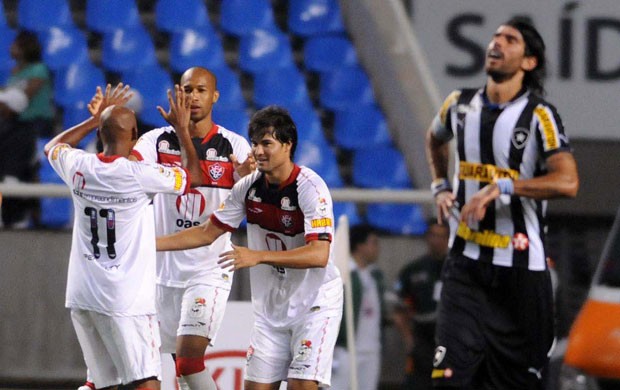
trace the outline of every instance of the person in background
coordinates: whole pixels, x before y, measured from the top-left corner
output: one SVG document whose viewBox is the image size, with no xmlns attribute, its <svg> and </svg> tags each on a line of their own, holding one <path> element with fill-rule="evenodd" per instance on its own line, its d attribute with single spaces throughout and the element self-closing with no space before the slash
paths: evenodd
<svg viewBox="0 0 620 390">
<path fill-rule="evenodd" d="M 14 111 L 16 115 L 9 126 L 2 126 L 0 149 L 0 179 L 5 181 L 38 182 L 37 171 L 36 145 L 38 137 L 49 137 L 53 134 L 55 110 L 53 104 L 52 84 L 50 74 L 42 59 L 42 51 L 41 46 L 35 33 L 27 31 L 21 31 L 16 36 L 10 48 L 10 54 L 16 63 L 7 82 L 7 89 L 17 89 L 23 92 L 27 99 L 27 105 L 22 111 Z M 36 225 L 38 218 L 38 200 L 34 199 L 12 198 L 6 198 L 3 206 L 2 215 L 3 222 L 6 227 L 19 228 L 27 228 L 32 216 Z M 0 102 L 0 111 L 6 111 L 7 107 Z"/>
<path fill-rule="evenodd" d="M 394 313 L 394 322 L 402 337 L 408 354 L 407 359 L 405 379 L 403 389 L 414 389 L 427 390 L 432 388 L 431 374 L 432 370 L 432 363 L 435 346 L 435 330 L 437 314 L 437 306 L 441 289 L 441 271 L 448 252 L 449 228 L 445 225 L 432 221 L 429 225 L 424 237 L 427 246 L 425 254 L 413 260 L 402 268 L 399 273 L 395 289 L 401 301 Z"/>
<path fill-rule="evenodd" d="M 437 207 L 438 221 L 450 221 L 450 252 L 442 272 L 442 286 L 436 332 L 436 349 L 433 362 L 433 385 L 439 389 L 467 389 L 474 388 L 530 390 L 543 388 L 550 354 L 554 339 L 554 314 L 552 286 L 545 252 L 546 212 L 548 199 L 576 197 L 579 186 L 577 167 L 560 117 L 555 107 L 544 99 L 545 47 L 543 39 L 528 19 L 513 18 L 500 25 L 488 44 L 485 59 L 486 83 L 482 88 L 457 90 L 450 94 L 429 127 L 426 142 L 428 161 L 433 180 L 431 186 Z M 456 142 L 454 159 L 456 163 L 453 181 L 448 180 L 449 142 L 453 138 Z"/>
<path fill-rule="evenodd" d="M 378 235 L 370 225 L 357 225 L 350 228 L 349 236 L 351 257 L 350 262 L 350 277 L 353 296 L 353 307 L 357 377 L 358 386 L 359 390 L 377 390 L 379 383 L 381 366 L 383 325 L 386 319 L 384 295 L 385 291 L 384 276 L 376 264 L 379 257 L 380 248 Z M 332 388 L 344 390 L 349 389 L 350 377 L 350 362 L 346 336 L 346 322 L 343 316 L 335 350 L 332 379 Z"/>
</svg>

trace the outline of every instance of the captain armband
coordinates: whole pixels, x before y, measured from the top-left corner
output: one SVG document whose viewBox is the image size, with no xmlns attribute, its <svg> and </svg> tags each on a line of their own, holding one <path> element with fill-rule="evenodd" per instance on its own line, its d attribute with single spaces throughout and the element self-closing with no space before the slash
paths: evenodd
<svg viewBox="0 0 620 390">
<path fill-rule="evenodd" d="M 447 191 L 451 193 L 452 189 L 450 182 L 445 178 L 439 178 L 432 181 L 431 186 L 431 191 L 434 198 L 436 196 L 441 192 Z"/>
</svg>

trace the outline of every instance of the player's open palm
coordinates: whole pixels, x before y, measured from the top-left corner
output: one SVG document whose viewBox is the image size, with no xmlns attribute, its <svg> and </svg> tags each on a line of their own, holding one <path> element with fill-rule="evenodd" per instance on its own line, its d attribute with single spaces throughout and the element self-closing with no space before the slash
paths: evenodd
<svg viewBox="0 0 620 390">
<path fill-rule="evenodd" d="M 174 91 L 174 96 L 169 89 L 167 93 L 168 95 L 169 109 L 167 112 L 160 106 L 156 107 L 164 119 L 177 130 L 182 130 L 189 129 L 191 115 L 191 111 L 189 105 L 189 100 L 178 84 L 175 84 Z"/>
<path fill-rule="evenodd" d="M 260 257 L 258 252 L 245 247 L 237 246 L 233 244 L 231 251 L 222 252 L 219 257 L 220 257 L 218 263 L 221 268 L 234 271 L 243 268 L 252 267 L 260 263 Z"/>
<path fill-rule="evenodd" d="M 246 160 L 242 163 L 240 163 L 236 156 L 233 154 L 230 155 L 229 158 L 233 164 L 234 171 L 240 176 L 238 177 L 243 177 L 253 172 L 256 168 L 256 161 L 252 153 L 248 153 Z"/>
<path fill-rule="evenodd" d="M 105 91 L 104 93 L 99 85 L 96 89 L 96 93 L 88 104 L 87 107 L 91 115 L 98 119 L 105 108 L 114 105 L 125 105 L 134 94 L 130 91 L 130 86 L 120 83 L 112 90 L 111 84 L 107 84 Z"/>
</svg>

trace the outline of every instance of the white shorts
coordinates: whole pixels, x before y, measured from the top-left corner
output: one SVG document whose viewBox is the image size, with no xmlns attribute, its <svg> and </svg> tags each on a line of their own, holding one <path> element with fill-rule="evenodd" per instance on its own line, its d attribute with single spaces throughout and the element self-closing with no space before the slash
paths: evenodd
<svg viewBox="0 0 620 390">
<path fill-rule="evenodd" d="M 342 313 L 326 312 L 307 313 L 296 325 L 285 328 L 276 328 L 258 321 L 254 324 L 247 356 L 247 363 L 245 379 L 251 381 L 259 383 L 272 383 L 282 381 L 288 378 L 317 381 L 320 387 L 330 388 L 333 353 L 339 330 Z"/>
<path fill-rule="evenodd" d="M 220 287 L 199 284 L 185 288 L 179 288 L 157 285 L 157 310 L 160 323 L 161 339 L 161 353 L 176 353 L 176 336 L 187 335 L 194 335 L 208 338 L 212 345 L 215 339 L 223 318 L 230 291 Z"/>
<path fill-rule="evenodd" d="M 128 384 L 138 380 L 155 377 L 161 381 L 160 336 L 156 315 L 146 315 L 122 317 L 117 317 L 86 310 L 72 309 L 71 316 L 73 324 L 88 370 L 88 376 L 98 389 L 121 384 Z"/>
</svg>

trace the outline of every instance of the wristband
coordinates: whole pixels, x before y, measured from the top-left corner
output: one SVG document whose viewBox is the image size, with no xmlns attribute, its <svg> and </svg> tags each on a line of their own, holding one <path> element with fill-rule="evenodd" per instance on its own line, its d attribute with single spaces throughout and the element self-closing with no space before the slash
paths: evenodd
<svg viewBox="0 0 620 390">
<path fill-rule="evenodd" d="M 433 197 L 437 196 L 440 192 L 449 191 L 451 192 L 452 190 L 450 183 L 446 178 L 439 178 L 432 181 L 431 186 L 431 190 Z"/>
<path fill-rule="evenodd" d="M 495 180 L 495 184 L 499 187 L 500 194 L 514 195 L 514 183 L 512 179 L 508 178 L 501 178 Z"/>
</svg>

